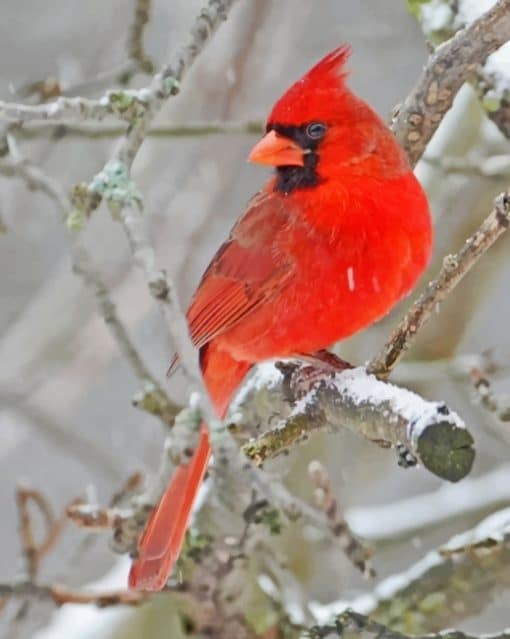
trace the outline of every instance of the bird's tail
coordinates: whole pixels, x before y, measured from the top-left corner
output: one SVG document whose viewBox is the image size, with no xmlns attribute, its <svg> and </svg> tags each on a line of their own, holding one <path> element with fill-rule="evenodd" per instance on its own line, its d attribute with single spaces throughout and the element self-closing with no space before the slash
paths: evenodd
<svg viewBox="0 0 510 639">
<path fill-rule="evenodd" d="M 160 501 L 148 521 L 138 543 L 138 556 L 133 562 L 129 576 L 129 587 L 137 590 L 156 591 L 163 588 L 181 551 L 194 502 L 206 471 L 211 451 L 208 429 L 206 424 L 201 424 L 199 442 L 189 462 L 179 465 L 172 476 Z M 226 353 L 217 349 L 212 345 L 208 345 L 200 351 L 200 363 L 205 384 L 218 416 L 223 418 L 233 395 L 250 368 L 251 364 L 234 360 Z"/>
</svg>

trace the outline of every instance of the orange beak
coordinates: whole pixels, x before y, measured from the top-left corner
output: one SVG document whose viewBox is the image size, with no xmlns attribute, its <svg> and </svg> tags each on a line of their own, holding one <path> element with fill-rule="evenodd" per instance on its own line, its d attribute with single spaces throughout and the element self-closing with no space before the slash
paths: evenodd
<svg viewBox="0 0 510 639">
<path fill-rule="evenodd" d="M 290 139 L 271 130 L 254 146 L 248 157 L 250 162 L 273 166 L 304 166 L 304 152 L 302 148 Z"/>
</svg>

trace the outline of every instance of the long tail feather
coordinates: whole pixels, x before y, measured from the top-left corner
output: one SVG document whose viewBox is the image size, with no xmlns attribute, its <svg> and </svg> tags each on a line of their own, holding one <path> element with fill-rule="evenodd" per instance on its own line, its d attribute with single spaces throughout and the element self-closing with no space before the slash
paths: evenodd
<svg viewBox="0 0 510 639">
<path fill-rule="evenodd" d="M 138 556 L 133 562 L 129 577 L 129 587 L 137 590 L 156 591 L 163 589 L 180 554 L 192 509 L 206 470 L 211 452 L 208 430 L 206 425 L 202 423 L 199 442 L 190 461 L 178 467 L 171 478 L 160 502 L 153 512 L 138 543 Z M 218 415 L 223 418 L 234 393 L 251 367 L 250 363 L 234 361 L 226 352 L 216 349 L 213 343 L 202 348 L 200 354 L 200 362 L 205 384 Z"/>
<path fill-rule="evenodd" d="M 158 506 L 153 512 L 139 541 L 138 548 L 138 556 L 133 562 L 129 576 L 129 587 L 137 590 L 158 591 L 164 587 L 178 558 L 181 551 L 190 515 L 210 457 L 211 449 L 207 427 L 204 423 L 201 427 L 199 442 L 189 463 L 180 465 L 173 474 Z"/>
</svg>

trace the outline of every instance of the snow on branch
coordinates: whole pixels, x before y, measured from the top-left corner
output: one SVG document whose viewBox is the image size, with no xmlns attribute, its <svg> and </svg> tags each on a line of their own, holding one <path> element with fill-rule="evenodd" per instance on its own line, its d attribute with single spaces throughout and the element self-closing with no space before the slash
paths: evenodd
<svg viewBox="0 0 510 639">
<path fill-rule="evenodd" d="M 463 29 L 457 32 L 455 36 L 439 46 L 430 57 L 415 88 L 406 99 L 396 115 L 392 125 L 395 135 L 406 151 L 413 166 L 417 163 L 445 114 L 450 108 L 457 93 L 461 87 L 487 59 L 493 53 L 510 39 L 510 0 L 499 0 L 491 9 Z"/>
<path fill-rule="evenodd" d="M 352 609 L 390 627 L 394 632 L 405 631 L 414 634 L 437 631 L 454 623 L 459 623 L 482 612 L 494 597 L 510 587 L 509 571 L 510 561 L 510 509 L 506 508 L 488 517 L 473 529 L 452 537 L 448 543 L 436 550 L 429 552 L 425 557 L 402 573 L 385 578 L 371 593 L 349 602 L 343 601 L 324 606 L 313 604 L 314 613 L 321 623 L 337 613 Z"/>
<path fill-rule="evenodd" d="M 470 70 L 469 77 L 463 77 L 472 83 L 478 93 L 481 104 L 489 117 L 506 137 L 510 137 L 510 87 L 508 69 L 510 50 L 510 45 L 506 42 L 486 59 L 481 60 Z M 480 2 L 469 0 L 460 0 L 453 3 L 446 0 L 424 0 L 412 9 L 429 41 L 435 46 L 450 38 L 458 29 L 468 27 L 481 18 L 484 19 L 482 15 L 489 8 L 499 10 L 499 7 L 489 7 L 496 4 L 495 0 Z"/>
<path fill-rule="evenodd" d="M 457 481 L 469 474 L 474 458 L 473 441 L 462 420 L 443 403 L 430 402 L 407 390 L 378 379 L 361 367 L 334 373 L 329 370 L 315 368 L 295 362 L 261 365 L 245 386 L 236 400 L 232 412 L 242 415 L 238 428 L 249 431 L 250 425 L 270 422 L 275 413 L 283 418 L 276 427 L 244 444 L 243 451 L 249 459 L 259 464 L 285 451 L 294 444 L 305 439 L 312 433 L 325 430 L 334 431 L 346 428 L 383 447 L 395 447 L 399 453 L 401 465 L 407 466 L 419 463 L 438 476 L 451 481 Z M 311 374 L 312 386 L 303 394 L 302 389 Z"/>
<path fill-rule="evenodd" d="M 315 626 L 308 631 L 306 636 L 310 639 L 332 639 L 336 637 L 375 637 L 375 639 L 412 639 L 447 639 L 479 639 L 475 636 L 461 631 L 451 629 L 433 634 L 419 635 L 411 635 L 402 633 L 376 621 L 367 616 L 349 610 L 337 616 L 332 623 L 321 626 Z M 482 639 L 507 639 L 509 633 L 505 630 L 499 633 L 484 634 Z"/>
<path fill-rule="evenodd" d="M 347 612 L 355 610 L 355 614 L 370 615 L 371 619 L 390 627 L 397 638 L 402 630 L 415 635 L 427 632 L 435 632 L 454 623 L 459 623 L 483 611 L 496 595 L 509 588 L 508 569 L 510 562 L 510 509 L 505 509 L 490 516 L 473 529 L 452 538 L 447 544 L 429 553 L 425 557 L 402 573 L 385 578 L 372 592 L 349 602 L 341 601 L 326 605 L 312 603 L 312 611 L 322 625 L 339 613 L 338 619 Z"/>
</svg>

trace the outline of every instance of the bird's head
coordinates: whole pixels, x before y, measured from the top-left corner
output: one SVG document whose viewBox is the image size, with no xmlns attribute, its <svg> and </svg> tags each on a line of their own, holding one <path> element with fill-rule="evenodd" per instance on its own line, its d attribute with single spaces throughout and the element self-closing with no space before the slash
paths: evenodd
<svg viewBox="0 0 510 639">
<path fill-rule="evenodd" d="M 265 136 L 255 145 L 248 158 L 251 162 L 273 166 L 278 171 L 274 188 L 288 194 L 296 189 L 309 188 L 337 174 L 341 171 L 359 164 L 362 159 L 381 150 L 390 133 L 370 106 L 352 93 L 346 84 L 347 72 L 344 66 L 350 55 L 350 46 L 344 45 L 329 53 L 284 93 L 274 106 L 267 120 Z"/>
</svg>

